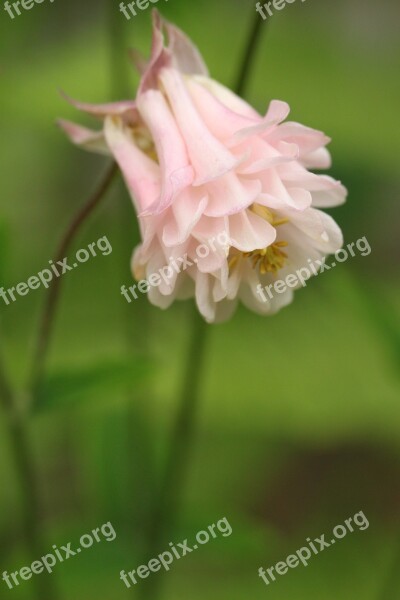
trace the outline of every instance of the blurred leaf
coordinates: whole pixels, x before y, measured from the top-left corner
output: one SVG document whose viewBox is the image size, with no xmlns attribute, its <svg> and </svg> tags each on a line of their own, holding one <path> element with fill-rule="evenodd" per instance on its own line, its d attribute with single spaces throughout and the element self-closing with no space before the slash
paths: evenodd
<svg viewBox="0 0 400 600">
<path fill-rule="evenodd" d="M 44 381 L 39 391 L 36 410 L 38 411 L 69 406 L 85 401 L 94 396 L 98 397 L 126 390 L 126 388 L 139 385 L 148 375 L 150 371 L 150 360 L 141 357 L 135 359 L 135 362 L 123 360 L 119 362 L 108 362 L 84 368 L 67 370 L 52 374 Z"/>
</svg>

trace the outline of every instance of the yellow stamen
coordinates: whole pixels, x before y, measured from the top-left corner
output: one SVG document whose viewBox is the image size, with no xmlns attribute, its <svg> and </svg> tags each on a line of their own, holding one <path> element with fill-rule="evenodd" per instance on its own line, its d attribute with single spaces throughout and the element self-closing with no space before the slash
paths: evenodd
<svg viewBox="0 0 400 600">
<path fill-rule="evenodd" d="M 251 252 L 240 252 L 232 247 L 228 264 L 230 271 L 236 266 L 241 258 L 250 259 L 254 269 L 258 267 L 260 273 L 264 275 L 268 273 L 276 274 L 281 269 L 285 266 L 289 255 L 281 249 L 288 246 L 288 242 L 284 241 L 277 241 L 266 248 L 255 250 Z M 278 227 L 289 222 L 289 219 L 277 217 L 269 208 L 258 204 L 253 204 L 250 209 L 254 213 L 264 219 L 274 227 Z"/>
</svg>

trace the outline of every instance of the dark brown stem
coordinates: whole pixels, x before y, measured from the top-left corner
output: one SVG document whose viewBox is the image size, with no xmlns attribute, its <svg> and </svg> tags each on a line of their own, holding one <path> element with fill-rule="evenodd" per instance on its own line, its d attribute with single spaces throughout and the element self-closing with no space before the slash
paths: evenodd
<svg viewBox="0 0 400 600">
<path fill-rule="evenodd" d="M 48 292 L 40 324 L 37 342 L 34 354 L 33 365 L 29 389 L 32 391 L 32 402 L 35 403 L 35 394 L 40 384 L 42 377 L 51 337 L 62 284 L 62 278 L 56 278 L 51 281 Z M 107 170 L 98 187 L 86 203 L 73 218 L 60 243 L 53 262 L 55 263 L 65 258 L 67 254 L 72 242 L 83 224 L 96 208 L 106 193 L 118 171 L 118 165 L 114 162 Z"/>
<path fill-rule="evenodd" d="M 0 400 L 3 406 L 7 421 L 10 440 L 17 475 L 22 495 L 23 511 L 22 526 L 25 542 L 32 560 L 37 560 L 45 554 L 41 524 L 39 483 L 27 418 L 28 410 L 35 399 L 35 390 L 40 383 L 45 362 L 61 287 L 61 280 L 57 278 L 53 280 L 49 290 L 40 327 L 36 351 L 34 355 L 29 399 L 24 398 L 24 402 L 20 402 L 8 381 L 3 364 L 0 358 Z M 113 163 L 96 191 L 74 218 L 63 237 L 55 257 L 55 262 L 64 258 L 75 236 L 86 219 L 94 210 L 109 187 L 117 171 L 117 165 Z M 57 594 L 52 576 L 44 575 L 35 578 L 34 585 L 38 600 L 56 600 Z"/>
<path fill-rule="evenodd" d="M 252 73 L 252 68 L 254 65 L 254 56 L 261 38 L 261 32 L 262 28 L 267 26 L 260 16 L 257 12 L 251 27 L 250 34 L 249 36 L 236 83 L 233 90 L 239 95 L 243 97 Z"/>
</svg>

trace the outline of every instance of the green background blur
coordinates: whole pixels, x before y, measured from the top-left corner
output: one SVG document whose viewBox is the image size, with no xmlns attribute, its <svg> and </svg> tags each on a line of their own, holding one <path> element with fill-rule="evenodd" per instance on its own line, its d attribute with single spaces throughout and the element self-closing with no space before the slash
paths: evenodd
<svg viewBox="0 0 400 600">
<path fill-rule="evenodd" d="M 400 459 L 399 204 L 400 4 L 395 0 L 379 2 L 360 0 L 309 0 L 288 6 L 266 23 L 246 97 L 261 112 L 274 97 L 290 102 L 293 119 L 326 132 L 332 138 L 333 174 L 349 188 L 348 204 L 332 212 L 350 243 L 366 235 L 373 250 L 369 257 L 359 256 L 314 280 L 296 295 L 295 303 L 273 318 L 263 318 L 241 309 L 229 323 L 210 328 L 197 431 L 179 524 L 170 541 L 193 540 L 196 532 L 226 516 L 234 531 L 230 537 L 219 537 L 175 565 L 165 577 L 164 599 L 243 599 L 394 600 L 400 596 Z M 52 576 L 64 600 L 122 599 L 136 596 L 119 581 L 120 569 L 133 570 L 139 565 L 147 510 L 161 473 L 183 373 L 190 331 L 190 305 L 178 303 L 166 312 L 148 306 L 146 300 L 128 305 L 120 294 L 121 284 L 131 284 L 130 255 L 137 242 L 136 216 L 120 181 L 81 231 L 73 252 L 106 235 L 114 248 L 112 255 L 95 258 L 63 278 L 64 289 L 48 366 L 48 382 L 41 406 L 29 424 L 41 491 L 41 526 L 50 551 L 52 544 L 64 545 L 110 520 L 118 533 L 115 542 L 99 544 L 56 568 Z M 144 11 L 128 22 L 118 10 L 119 2 L 48 0 L 11 21 L 0 2 L 0 116 L 1 138 L 0 286 L 11 287 L 45 268 L 72 214 L 82 204 L 103 172 L 106 161 L 71 146 L 54 124 L 57 117 L 93 124 L 61 99 L 59 88 L 82 101 L 99 102 L 134 96 L 138 79 L 129 65 L 126 49 L 132 45 L 148 53 L 150 44 L 150 11 Z M 159 1 L 158 8 L 196 41 L 215 79 L 233 85 L 255 10 L 252 0 Z M 0 300 L 1 347 L 13 385 L 24 390 L 44 293 L 38 289 L 8 307 Z M 0 570 L 14 571 L 32 562 L 21 540 L 21 498 L 4 420 L 0 415 Z M 371 527 L 353 534 L 312 560 L 308 568 L 298 567 L 267 588 L 257 574 L 303 546 L 306 538 L 326 533 L 362 509 Z M 10 591 L 0 579 L 0 598 L 32 599 L 32 581 Z"/>
</svg>

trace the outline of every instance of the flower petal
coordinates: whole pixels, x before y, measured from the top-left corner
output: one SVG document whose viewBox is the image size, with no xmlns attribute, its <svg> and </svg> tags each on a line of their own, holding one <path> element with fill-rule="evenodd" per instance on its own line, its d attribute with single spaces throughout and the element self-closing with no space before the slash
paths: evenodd
<svg viewBox="0 0 400 600">
<path fill-rule="evenodd" d="M 155 202 L 160 193 L 160 167 L 137 147 L 133 138 L 129 130 L 118 117 L 107 117 L 105 121 L 105 136 L 108 144 L 114 156 L 120 167 L 133 200 L 136 205 L 138 212 L 142 212 Z"/>
<path fill-rule="evenodd" d="M 237 249 L 243 252 L 250 252 L 259 249 L 263 249 L 273 244 L 276 238 L 276 229 L 264 219 L 250 211 L 244 211 L 234 215 L 229 218 L 229 235 L 233 246 Z"/>
<path fill-rule="evenodd" d="M 165 28 L 167 30 L 169 41 L 169 49 L 172 53 L 174 66 L 183 73 L 193 75 L 201 75 L 208 76 L 208 69 L 198 49 L 186 34 L 174 25 L 164 20 Z"/>
<path fill-rule="evenodd" d="M 86 112 L 98 118 L 103 119 L 109 115 L 124 115 L 125 119 L 133 122 L 137 117 L 136 101 L 122 101 L 113 103 L 97 104 L 82 103 L 73 99 L 63 92 L 61 90 L 61 94 L 64 98 L 67 101 L 79 110 Z"/>
<path fill-rule="evenodd" d="M 197 111 L 181 76 L 178 72 L 172 69 L 162 69 L 160 76 L 177 122 L 185 142 L 191 162 L 195 170 L 196 178 L 194 185 L 201 185 L 223 175 L 233 169 L 240 161 L 229 152 L 209 131 Z"/>
<path fill-rule="evenodd" d="M 196 189 L 184 191 L 176 198 L 171 208 L 169 217 L 163 228 L 162 241 L 167 247 L 179 245 L 186 241 L 203 214 L 208 202 L 208 197 L 203 195 L 200 190 Z"/>
<path fill-rule="evenodd" d="M 111 153 L 106 142 L 103 131 L 96 132 L 69 121 L 61 119 L 57 121 L 58 126 L 62 129 L 74 144 L 87 150 L 101 154 L 110 155 Z"/>
<path fill-rule="evenodd" d="M 156 146 L 162 178 L 162 192 L 156 203 L 147 209 L 147 214 L 153 212 L 158 214 L 167 208 L 181 191 L 193 183 L 194 173 L 193 167 L 190 165 L 187 150 L 179 130 L 164 97 L 161 92 L 150 90 L 140 96 L 138 100 L 138 106 L 140 114 L 150 130 L 154 142 Z"/>
</svg>

